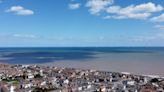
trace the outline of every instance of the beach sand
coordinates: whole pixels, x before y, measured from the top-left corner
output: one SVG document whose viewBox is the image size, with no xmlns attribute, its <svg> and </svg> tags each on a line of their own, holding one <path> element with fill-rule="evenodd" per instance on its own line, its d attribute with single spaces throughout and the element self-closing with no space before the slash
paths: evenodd
<svg viewBox="0 0 164 92">
<path fill-rule="evenodd" d="M 148 62 L 145 58 L 145 62 L 140 61 L 140 59 L 144 60 L 144 58 L 136 59 L 131 60 L 131 59 L 123 57 L 118 59 L 119 58 L 115 58 L 109 59 L 109 55 L 111 57 L 110 55 L 104 54 L 105 55 L 101 54 L 104 56 L 99 55 L 97 56 L 98 58 L 89 59 L 85 60 L 64 60 L 52 62 L 50 63 L 46 63 L 42 65 L 46 65 L 60 67 L 66 67 L 73 68 L 88 69 L 101 70 L 105 71 L 118 72 L 128 72 L 133 74 L 150 75 L 159 75 L 163 77 L 164 75 L 164 66 L 163 68 L 164 62 L 158 62 L 160 61 L 154 62 L 153 60 Z M 122 59 L 122 61 L 119 60 Z"/>
</svg>

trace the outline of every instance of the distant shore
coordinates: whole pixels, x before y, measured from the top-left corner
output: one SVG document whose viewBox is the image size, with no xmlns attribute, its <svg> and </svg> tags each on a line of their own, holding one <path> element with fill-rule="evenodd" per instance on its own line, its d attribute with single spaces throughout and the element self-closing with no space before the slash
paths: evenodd
<svg viewBox="0 0 164 92">
<path fill-rule="evenodd" d="M 74 61 L 59 61 L 54 62 L 43 64 L 42 65 L 54 66 L 59 67 L 77 68 L 82 69 L 88 69 L 101 70 L 105 71 L 120 72 L 127 72 L 135 74 L 144 75 L 155 75 L 164 76 L 164 72 L 163 72 L 161 67 L 164 66 L 157 63 L 149 63 L 145 65 L 144 63 L 140 62 L 139 63 L 135 62 L 125 62 L 127 63 L 123 62 L 124 63 L 110 62 L 111 63 L 104 61 L 93 61 L 95 62 L 89 61 L 82 62 Z M 160 70 L 162 71 L 159 71 Z"/>
</svg>

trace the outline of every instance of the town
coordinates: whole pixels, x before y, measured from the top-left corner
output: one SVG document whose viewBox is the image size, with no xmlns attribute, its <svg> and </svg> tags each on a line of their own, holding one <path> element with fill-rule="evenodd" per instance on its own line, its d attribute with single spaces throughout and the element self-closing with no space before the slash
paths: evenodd
<svg viewBox="0 0 164 92">
<path fill-rule="evenodd" d="M 52 67 L 48 66 L 34 65 L 18 65 L 0 64 L 0 92 L 164 92 L 164 77 L 152 76 L 136 75 L 128 73 L 107 72 L 107 71 L 88 70 L 69 68 Z"/>
</svg>

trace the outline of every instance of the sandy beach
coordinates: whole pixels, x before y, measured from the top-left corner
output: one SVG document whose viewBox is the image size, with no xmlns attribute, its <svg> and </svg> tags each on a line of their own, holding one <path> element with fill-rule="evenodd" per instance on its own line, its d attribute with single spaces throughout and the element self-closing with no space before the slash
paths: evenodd
<svg viewBox="0 0 164 92">
<path fill-rule="evenodd" d="M 110 55 L 104 54 L 104 55 L 102 54 L 97 56 L 99 56 L 99 58 L 84 60 L 65 60 L 57 61 L 49 63 L 42 64 L 45 65 L 60 67 L 68 67 L 72 68 L 89 69 L 102 70 L 106 71 L 119 72 L 129 72 L 134 74 L 149 75 L 157 75 L 164 76 L 164 71 L 163 71 L 164 69 L 163 64 L 164 66 L 164 62 L 159 61 L 155 62 L 151 61 L 147 62 L 145 58 L 145 62 L 139 61 L 139 59 L 136 59 L 132 61 L 128 58 L 128 60 L 127 60 L 124 58 L 119 58 L 119 60 L 122 59 L 121 63 L 117 58 L 112 58 L 112 60 L 110 59 L 109 58 Z M 144 59 L 143 57 L 142 59 Z"/>
</svg>

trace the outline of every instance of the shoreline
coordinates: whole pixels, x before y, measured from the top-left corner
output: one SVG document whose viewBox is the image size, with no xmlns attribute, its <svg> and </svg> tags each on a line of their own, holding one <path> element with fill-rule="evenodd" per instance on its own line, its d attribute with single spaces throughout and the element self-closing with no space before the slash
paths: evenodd
<svg viewBox="0 0 164 92">
<path fill-rule="evenodd" d="M 155 75 L 162 76 L 164 77 L 164 69 L 163 65 L 164 65 L 163 59 L 161 59 L 156 61 L 152 58 L 154 57 L 147 58 L 148 55 L 149 57 L 149 54 L 146 54 L 146 56 L 145 56 L 144 52 L 143 54 L 130 54 L 129 58 L 127 57 L 129 54 L 96 54 L 92 56 L 97 58 L 87 59 L 69 60 L 64 60 L 52 61 L 45 63 L 38 63 L 26 64 L 29 65 L 36 65 L 34 64 L 41 65 L 49 66 L 62 67 L 74 68 L 81 69 L 89 69 L 105 71 L 118 72 L 128 72 L 132 74 L 145 75 Z M 6 61 L 2 62 L 0 63 L 6 63 L 4 62 Z"/>
<path fill-rule="evenodd" d="M 118 58 L 116 58 L 113 55 L 114 54 L 97 54 L 93 56 L 97 58 L 92 59 L 80 60 L 62 60 L 46 63 L 40 64 L 43 65 L 53 66 L 60 67 L 78 68 L 83 69 L 90 69 L 106 71 L 119 72 L 128 72 L 132 74 L 145 75 L 156 75 L 164 77 L 164 71 L 161 70 L 164 70 L 163 64 L 164 66 L 164 62 L 160 61 L 154 61 L 153 58 L 150 60 L 147 59 L 147 58 L 139 56 L 141 58 L 136 58 L 136 60 L 133 56 L 133 58 L 125 58 L 127 57 L 121 55 L 121 58 L 118 54 Z M 114 57 L 114 58 L 108 58 L 110 57 Z"/>
<path fill-rule="evenodd" d="M 90 69 L 104 71 L 117 72 L 121 72 L 119 73 L 123 72 L 133 74 L 142 75 L 146 75 L 159 76 L 164 77 L 164 75 L 163 71 L 158 71 L 161 70 L 156 68 L 154 69 L 150 67 L 155 64 L 150 64 L 150 63 L 146 66 L 148 67 L 144 67 L 144 65 L 141 66 L 140 63 L 134 63 L 134 62 L 130 64 L 132 66 L 130 66 L 126 64 L 130 62 L 124 63 L 125 62 L 121 63 L 113 62 L 114 63 L 110 62 L 111 63 L 104 61 L 93 61 L 95 62 L 91 61 L 73 61 L 65 60 L 63 61 L 57 61 L 49 63 L 39 64 L 40 65 L 52 66 L 59 67 L 73 68 L 80 69 Z M 140 66 L 138 66 L 139 64 Z"/>
<path fill-rule="evenodd" d="M 128 73 L 136 75 L 144 75 L 157 76 L 164 77 L 164 72 L 162 70 L 164 69 L 163 65 L 159 62 L 160 63 L 154 62 L 153 62 L 145 64 L 145 62 L 132 62 L 128 61 L 118 62 L 97 61 L 99 60 L 95 61 L 89 60 L 82 61 L 78 60 L 59 60 L 61 61 L 57 61 L 46 63 L 42 63 L 26 64 L 9 64 L 4 62 L 0 62 L 0 64 L 17 65 L 37 65 L 54 67 L 69 68 L 81 69 L 88 70 L 94 70 L 103 71 L 112 72 L 116 72 L 123 73 L 121 72 Z"/>
<path fill-rule="evenodd" d="M 152 74 L 141 74 L 137 73 L 139 74 L 135 73 L 126 71 L 118 71 L 110 70 L 100 69 L 86 68 L 82 68 L 76 67 L 78 68 L 74 67 L 65 67 L 53 65 L 45 64 L 14 64 L 0 63 L 0 66 L 8 66 L 6 67 L 17 66 L 22 66 L 27 67 L 32 66 L 47 67 L 61 69 L 72 69 L 77 70 L 88 71 L 92 71 L 107 72 L 116 73 L 128 75 L 140 76 L 154 78 L 164 78 L 164 76 Z M 2 68 L 6 69 L 5 68 L 5 67 Z M 1 69 L 2 67 L 0 67 Z"/>
<path fill-rule="evenodd" d="M 133 71 L 129 72 L 131 71 L 122 71 L 118 70 L 110 69 L 110 67 L 106 69 L 103 67 L 104 68 L 100 67 L 102 68 L 98 67 L 93 67 L 94 65 L 92 64 L 93 66 L 89 65 L 92 63 L 87 62 L 83 62 L 71 61 L 55 61 L 55 62 L 40 64 L 12 64 L 4 63 L 0 63 L 0 65 L 7 65 L 11 66 L 15 65 L 19 65 L 23 66 L 21 65 L 28 66 L 36 66 L 34 65 L 39 66 L 43 66 L 62 68 L 71 68 L 79 70 L 90 70 L 97 71 L 108 72 L 112 72 L 124 74 L 129 75 L 135 75 L 148 77 L 157 78 L 164 78 L 164 76 L 159 74 L 155 74 L 151 73 L 152 74 L 141 73 L 137 72 L 139 73 Z M 87 66 L 83 66 L 83 65 L 87 63 Z M 133 69 L 128 69 L 131 70 Z M 76 64 L 74 63 L 76 62 Z"/>
</svg>

